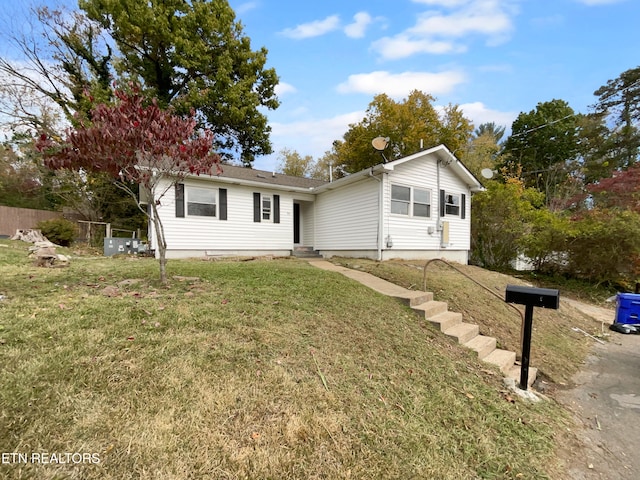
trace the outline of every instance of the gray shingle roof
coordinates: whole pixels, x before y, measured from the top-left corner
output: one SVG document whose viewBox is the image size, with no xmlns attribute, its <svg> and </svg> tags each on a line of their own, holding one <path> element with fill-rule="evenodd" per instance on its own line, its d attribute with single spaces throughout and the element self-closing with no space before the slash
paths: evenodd
<svg viewBox="0 0 640 480">
<path fill-rule="evenodd" d="M 224 164 L 220 166 L 224 172 L 218 177 L 224 178 L 235 179 L 263 183 L 269 185 L 274 185 L 301 188 L 310 188 L 317 187 L 326 183 L 325 181 L 307 178 L 291 176 L 283 174 Z"/>
</svg>

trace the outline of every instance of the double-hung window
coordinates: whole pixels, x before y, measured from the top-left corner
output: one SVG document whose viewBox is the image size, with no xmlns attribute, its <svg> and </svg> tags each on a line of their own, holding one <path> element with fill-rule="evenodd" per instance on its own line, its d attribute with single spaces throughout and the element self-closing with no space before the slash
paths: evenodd
<svg viewBox="0 0 640 480">
<path fill-rule="evenodd" d="M 461 219 L 466 219 L 466 194 L 453 194 L 444 190 L 440 190 L 439 205 L 439 212 L 441 217 L 448 216 L 457 216 Z"/>
<path fill-rule="evenodd" d="M 276 223 L 275 224 L 280 223 L 280 195 L 276 194 L 271 195 L 267 194 L 262 194 L 258 192 L 253 192 L 253 204 L 254 222 Z"/>
<path fill-rule="evenodd" d="M 431 206 L 431 191 L 426 189 L 422 189 L 415 187 L 410 187 L 398 185 L 391 185 L 391 213 L 413 217 L 429 218 Z"/>
<path fill-rule="evenodd" d="M 272 197 L 268 195 L 262 195 L 261 199 L 262 203 L 261 209 L 262 221 L 268 222 L 272 221 Z"/>
<path fill-rule="evenodd" d="M 191 216 L 199 216 L 216 217 L 216 191 L 212 189 L 193 187 L 187 187 L 187 214 Z"/>
<path fill-rule="evenodd" d="M 227 189 L 223 188 L 211 188 L 195 187 L 179 183 L 175 185 L 175 216 L 178 218 L 185 218 L 185 213 L 189 216 L 193 216 L 214 217 L 219 220 L 227 220 Z"/>
<path fill-rule="evenodd" d="M 460 196 L 455 194 L 451 194 L 447 193 L 445 196 L 445 215 L 453 215 L 458 216 L 460 213 Z"/>
</svg>

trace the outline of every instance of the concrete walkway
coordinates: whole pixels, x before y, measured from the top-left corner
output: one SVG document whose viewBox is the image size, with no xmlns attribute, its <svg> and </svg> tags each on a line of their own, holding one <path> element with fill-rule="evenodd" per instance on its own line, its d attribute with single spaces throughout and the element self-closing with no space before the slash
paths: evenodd
<svg viewBox="0 0 640 480">
<path fill-rule="evenodd" d="M 351 269 L 337 265 L 325 260 L 310 260 L 309 263 L 315 267 L 330 271 L 338 272 L 361 283 L 370 288 L 382 294 L 396 298 L 405 297 L 409 291 L 402 287 L 365 272 Z M 415 292 L 419 294 L 424 292 Z"/>
</svg>

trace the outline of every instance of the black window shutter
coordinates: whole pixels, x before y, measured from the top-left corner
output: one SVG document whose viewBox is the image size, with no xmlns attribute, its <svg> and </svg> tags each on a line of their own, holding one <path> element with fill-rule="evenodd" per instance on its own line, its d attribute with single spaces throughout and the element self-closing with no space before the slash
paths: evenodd
<svg viewBox="0 0 640 480">
<path fill-rule="evenodd" d="M 227 189 L 221 188 L 219 190 L 219 219 L 222 220 L 227 220 Z"/>
<path fill-rule="evenodd" d="M 461 218 L 464 219 L 466 218 L 466 196 L 467 195 L 463 194 L 461 196 Z"/>
<path fill-rule="evenodd" d="M 175 184 L 175 197 L 176 217 L 185 217 L 184 194 L 184 184 Z"/>
<path fill-rule="evenodd" d="M 261 222 L 261 197 L 260 193 L 253 192 L 253 196 L 254 216 L 254 222 Z"/>
<path fill-rule="evenodd" d="M 439 204 L 440 210 L 440 216 L 443 217 L 445 216 L 445 190 L 440 190 L 440 206 Z"/>
<path fill-rule="evenodd" d="M 280 196 L 278 195 L 273 195 L 273 219 L 274 223 L 280 223 Z"/>
</svg>

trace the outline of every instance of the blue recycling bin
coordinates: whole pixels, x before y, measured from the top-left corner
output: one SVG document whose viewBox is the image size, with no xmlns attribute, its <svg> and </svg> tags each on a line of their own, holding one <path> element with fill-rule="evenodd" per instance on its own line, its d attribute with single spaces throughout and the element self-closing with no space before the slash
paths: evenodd
<svg viewBox="0 0 640 480">
<path fill-rule="evenodd" d="M 640 294 L 622 293 L 618 293 L 617 295 L 615 323 L 619 324 L 634 325 L 640 325 Z"/>
</svg>

